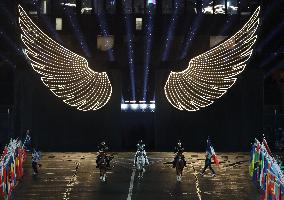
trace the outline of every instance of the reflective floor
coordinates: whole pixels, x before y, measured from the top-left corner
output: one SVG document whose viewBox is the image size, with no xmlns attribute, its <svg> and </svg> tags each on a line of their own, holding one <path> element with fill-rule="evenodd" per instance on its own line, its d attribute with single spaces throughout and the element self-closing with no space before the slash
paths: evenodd
<svg viewBox="0 0 284 200">
<path fill-rule="evenodd" d="M 13 194 L 12 199 L 20 200 L 49 199 L 78 199 L 107 200 L 159 200 L 163 199 L 182 200 L 253 200 L 261 199 L 248 174 L 249 157 L 247 153 L 220 153 L 218 158 L 222 161 L 219 169 L 214 166 L 217 176 L 213 178 L 210 171 L 206 171 L 205 177 L 200 177 L 199 172 L 203 168 L 204 162 L 204 153 L 185 153 L 188 164 L 184 171 L 182 182 L 177 183 L 176 179 L 175 170 L 168 164 L 163 164 L 172 160 L 173 154 L 171 153 L 157 152 L 148 154 L 150 164 L 147 168 L 145 173 L 143 179 L 138 179 L 136 171 L 132 167 L 134 152 L 127 153 L 114 153 L 115 158 L 112 163 L 113 169 L 107 173 L 107 181 L 103 183 L 99 181 L 99 173 L 95 166 L 96 153 L 43 153 L 41 163 L 40 173 L 36 176 L 32 176 L 31 161 L 30 155 L 25 163 L 25 175 L 22 181 L 17 186 Z"/>
</svg>

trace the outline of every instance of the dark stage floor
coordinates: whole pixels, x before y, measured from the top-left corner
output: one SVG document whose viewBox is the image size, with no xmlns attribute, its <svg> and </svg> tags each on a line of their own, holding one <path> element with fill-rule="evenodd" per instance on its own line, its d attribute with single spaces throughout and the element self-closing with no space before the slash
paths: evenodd
<svg viewBox="0 0 284 200">
<path fill-rule="evenodd" d="M 23 181 L 17 185 L 12 198 L 17 200 L 54 199 L 80 199 L 103 200 L 158 200 L 162 199 L 183 200 L 255 200 L 260 199 L 259 195 L 248 174 L 249 157 L 247 153 L 224 153 L 218 155 L 222 163 L 220 169 L 215 168 L 217 172 L 217 176 L 213 178 L 208 170 L 206 176 L 202 177 L 198 174 L 204 163 L 204 153 L 184 153 L 189 163 L 187 168 L 185 169 L 183 179 L 181 183 L 176 183 L 175 170 L 170 166 L 162 163 L 172 160 L 173 153 L 159 153 L 157 152 L 148 154 L 151 163 L 146 172 L 142 180 L 138 180 L 136 172 L 132 168 L 133 152 L 130 153 L 115 153 L 114 168 L 108 173 L 107 182 L 103 183 L 99 181 L 99 173 L 95 166 L 96 153 L 43 153 L 41 164 L 40 174 L 36 177 L 31 176 L 30 156 L 28 157 L 25 167 L 25 175 Z M 77 176 L 73 176 L 76 165 L 76 161 L 80 163 Z"/>
</svg>

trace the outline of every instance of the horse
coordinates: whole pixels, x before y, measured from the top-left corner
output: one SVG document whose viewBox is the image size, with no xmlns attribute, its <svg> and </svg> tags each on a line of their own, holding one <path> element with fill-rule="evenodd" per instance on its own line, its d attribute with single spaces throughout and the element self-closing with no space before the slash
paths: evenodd
<svg viewBox="0 0 284 200">
<path fill-rule="evenodd" d="M 178 182 L 180 182 L 182 177 L 183 168 L 185 167 L 185 163 L 183 159 L 183 155 L 182 154 L 178 154 L 176 160 L 175 166 L 176 170 L 176 175 L 177 175 L 176 177 Z"/>
<path fill-rule="evenodd" d="M 146 170 L 145 171 L 145 167 L 146 161 L 145 156 L 142 151 L 138 151 L 135 158 L 135 165 L 136 169 L 138 172 L 138 178 L 143 178 L 143 175 Z"/>
<path fill-rule="evenodd" d="M 113 158 L 113 156 L 110 156 L 105 153 L 102 153 L 98 162 L 98 166 L 100 171 L 100 180 L 103 182 L 107 181 L 106 180 L 106 173 L 108 169 L 108 164 Z"/>
</svg>

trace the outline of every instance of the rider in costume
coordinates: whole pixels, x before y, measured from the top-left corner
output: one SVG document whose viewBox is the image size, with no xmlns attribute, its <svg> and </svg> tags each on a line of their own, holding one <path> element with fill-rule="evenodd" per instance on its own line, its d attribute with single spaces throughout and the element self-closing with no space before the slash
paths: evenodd
<svg viewBox="0 0 284 200">
<path fill-rule="evenodd" d="M 149 163 L 146 153 L 145 148 L 146 145 L 143 143 L 143 140 L 139 140 L 138 144 L 137 145 L 137 152 L 135 154 L 134 161 L 134 165 L 136 164 L 136 160 L 137 158 L 138 152 L 142 152 L 143 156 L 144 154 L 145 160 L 145 164 L 148 165 Z"/>
<path fill-rule="evenodd" d="M 107 152 L 109 149 L 105 142 L 103 140 L 98 147 L 98 155 L 96 160 L 96 164 L 97 164 L 96 168 L 98 168 L 98 164 L 100 159 L 101 159 L 102 154 L 107 153 Z M 110 162 L 108 159 L 107 163 L 107 167 L 110 167 Z"/>
<path fill-rule="evenodd" d="M 175 146 L 174 153 L 175 153 L 175 157 L 173 163 L 173 168 L 177 167 L 176 166 L 176 163 L 178 156 L 181 156 L 181 158 L 184 162 L 184 166 L 186 166 L 186 163 L 184 155 L 183 156 L 184 149 L 180 140 L 179 140 L 177 144 L 177 146 Z"/>
<path fill-rule="evenodd" d="M 38 173 L 38 167 L 42 166 L 41 165 L 41 164 L 38 163 L 40 159 L 41 155 L 40 156 L 40 151 L 39 151 L 35 149 L 33 149 L 32 154 L 32 163 L 33 175 L 37 175 Z"/>
</svg>

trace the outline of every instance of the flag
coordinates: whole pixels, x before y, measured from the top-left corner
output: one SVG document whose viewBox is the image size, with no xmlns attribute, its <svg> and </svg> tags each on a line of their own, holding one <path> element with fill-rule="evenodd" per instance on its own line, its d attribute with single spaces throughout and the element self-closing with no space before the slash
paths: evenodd
<svg viewBox="0 0 284 200">
<path fill-rule="evenodd" d="M 1 166 L 0 167 L 1 167 L 0 171 L 1 169 L 0 180 L 1 187 L 0 190 L 0 194 L 2 198 L 3 200 L 4 198 L 4 190 L 5 192 L 4 187 L 5 189 L 4 185 L 4 181 L 3 172 L 4 174 L 3 167 L 3 163 L 1 160 Z"/>
<path fill-rule="evenodd" d="M 259 183 L 261 188 L 263 188 L 264 178 L 265 178 L 264 175 L 265 175 L 264 172 L 264 162 L 265 156 L 264 158 L 264 154 L 261 150 L 260 159 L 261 157 L 260 164 L 260 172 Z"/>
<path fill-rule="evenodd" d="M 12 140 L 14 139 L 11 139 L 9 145 L 5 147 L 0 161 L 0 199 L 4 199 L 6 200 L 10 199 L 11 194 L 17 182 L 17 178 L 19 178 L 23 176 L 23 163 L 26 157 L 26 153 L 24 147 L 18 139 Z"/>
<path fill-rule="evenodd" d="M 280 199 L 281 200 L 280 197 L 280 193 L 279 195 L 280 191 L 280 184 L 279 184 L 276 182 L 275 181 L 274 188 L 275 199 L 278 200 Z"/>
<path fill-rule="evenodd" d="M 209 137 L 208 136 L 207 143 L 207 149 L 206 147 L 207 152 L 209 152 L 212 156 L 214 162 L 218 167 L 219 165 L 219 161 L 216 155 L 213 147 Z"/>
<path fill-rule="evenodd" d="M 266 150 L 269 155 L 272 156 L 271 150 L 270 149 L 264 136 L 263 139 L 263 143 Z"/>
<path fill-rule="evenodd" d="M 255 145 L 253 144 L 251 148 L 250 157 L 250 158 L 249 173 L 251 177 L 253 177 L 254 171 L 255 165 L 254 167 L 255 159 Z"/>
<path fill-rule="evenodd" d="M 281 185 L 281 190 L 280 194 L 281 200 L 284 200 L 284 185 Z"/>
<path fill-rule="evenodd" d="M 269 171 L 267 172 L 268 178 L 268 186 L 267 184 L 268 190 L 268 199 L 276 199 L 275 196 L 275 176 Z"/>
</svg>

